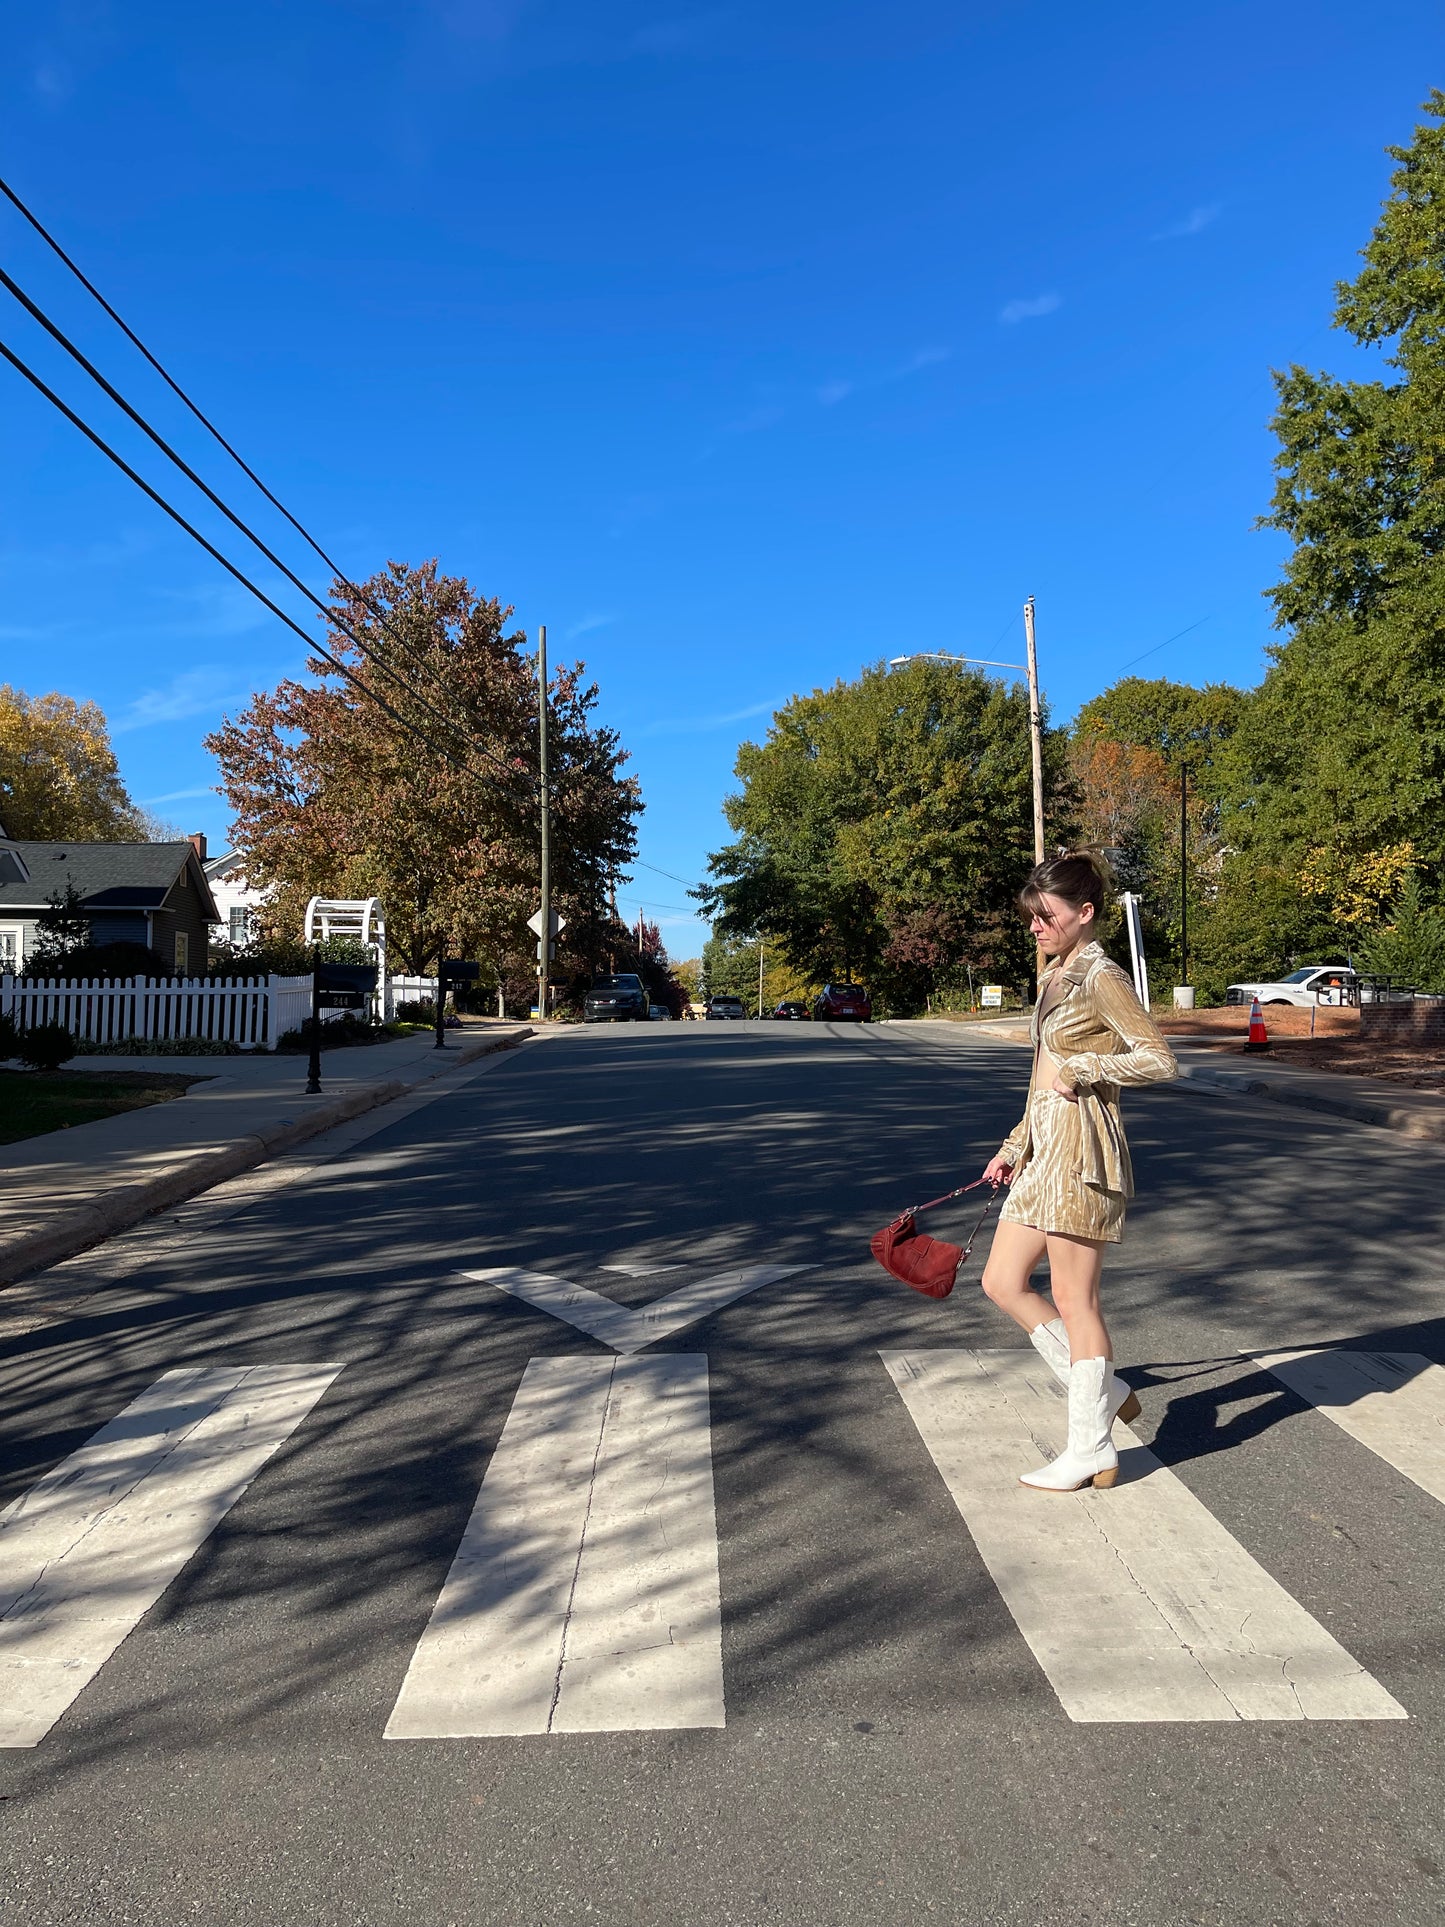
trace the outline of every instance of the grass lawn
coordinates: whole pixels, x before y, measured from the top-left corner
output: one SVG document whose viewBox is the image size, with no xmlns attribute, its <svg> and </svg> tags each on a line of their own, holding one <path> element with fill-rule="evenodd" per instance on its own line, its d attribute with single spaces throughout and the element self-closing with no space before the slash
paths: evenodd
<svg viewBox="0 0 1445 1927">
<path fill-rule="evenodd" d="M 149 1070 L 136 1072 L 69 1072 L 41 1073 L 0 1069 L 0 1145 L 155 1104 L 180 1096 L 197 1078 L 192 1075 L 160 1074 Z"/>
</svg>

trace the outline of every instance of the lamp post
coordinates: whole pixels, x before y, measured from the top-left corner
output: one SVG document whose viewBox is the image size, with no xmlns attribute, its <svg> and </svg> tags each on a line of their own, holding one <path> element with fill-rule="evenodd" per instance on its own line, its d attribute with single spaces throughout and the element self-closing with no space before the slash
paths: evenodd
<svg viewBox="0 0 1445 1927">
<path fill-rule="evenodd" d="M 1023 611 L 1026 643 L 1026 660 L 1025 664 L 967 657 L 940 650 L 915 652 L 890 658 L 890 667 L 921 659 L 933 659 L 974 666 L 1002 667 L 1022 672 L 1027 679 L 1031 760 L 1034 861 L 1036 865 L 1044 860 L 1044 822 L 1042 748 L 1042 729 L 1034 623 L 1034 597 L 1026 598 Z M 1036 977 L 1042 977 L 1045 955 L 1040 946 L 1036 956 Z"/>
<path fill-rule="evenodd" d="M 550 829 L 547 650 L 545 625 L 539 625 L 538 640 L 539 801 L 540 805 L 540 930 L 538 942 L 537 986 L 539 1018 L 544 1021 L 549 1017 L 548 998 L 550 982 L 551 926 Z"/>
</svg>

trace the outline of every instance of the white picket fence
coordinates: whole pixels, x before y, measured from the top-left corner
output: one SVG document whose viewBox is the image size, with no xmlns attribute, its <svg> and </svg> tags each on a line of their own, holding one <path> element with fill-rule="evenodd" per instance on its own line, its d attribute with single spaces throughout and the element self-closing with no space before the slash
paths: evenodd
<svg viewBox="0 0 1445 1927">
<path fill-rule="evenodd" d="M 52 1022 L 61 1023 L 84 1043 L 107 1044 L 128 1040 L 167 1041 L 186 1038 L 233 1043 L 244 1049 L 274 1050 L 279 1036 L 300 1026 L 310 1013 L 311 976 L 261 978 L 236 982 L 205 979 L 56 982 L 37 982 L 0 975 L 0 1012 L 12 1016 L 21 1029 Z"/>
</svg>

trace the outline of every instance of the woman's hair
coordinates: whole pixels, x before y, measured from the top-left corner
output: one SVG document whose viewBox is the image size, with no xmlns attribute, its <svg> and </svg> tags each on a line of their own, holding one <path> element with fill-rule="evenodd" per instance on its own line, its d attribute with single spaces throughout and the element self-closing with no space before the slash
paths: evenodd
<svg viewBox="0 0 1445 1927">
<path fill-rule="evenodd" d="M 1102 865 L 1092 854 L 1082 851 L 1061 853 L 1038 864 L 1032 870 L 1017 899 L 1020 909 L 1031 916 L 1039 911 L 1044 895 L 1060 898 L 1077 910 L 1087 903 L 1093 905 L 1096 919 L 1102 914 L 1108 885 Z"/>
</svg>

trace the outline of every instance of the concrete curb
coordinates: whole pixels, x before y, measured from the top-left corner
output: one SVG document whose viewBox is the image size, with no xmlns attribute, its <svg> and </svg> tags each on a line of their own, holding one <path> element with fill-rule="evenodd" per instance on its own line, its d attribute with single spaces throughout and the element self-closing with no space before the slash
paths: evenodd
<svg viewBox="0 0 1445 1927">
<path fill-rule="evenodd" d="M 320 1100 L 302 1117 L 239 1137 L 222 1148 L 186 1158 L 144 1183 L 118 1186 L 89 1203 L 54 1217 L 44 1228 L 0 1240 L 0 1284 L 11 1284 L 27 1272 L 43 1269 L 69 1258 L 166 1207 L 182 1202 L 309 1139 L 490 1054 L 515 1047 L 535 1033 L 530 1025 L 507 1037 L 482 1039 L 457 1051 L 446 1062 L 412 1079 L 395 1078 L 354 1088 L 338 1098 Z"/>
<path fill-rule="evenodd" d="M 1232 1072 L 1215 1066 L 1180 1062 L 1180 1077 L 1228 1093 L 1268 1099 L 1282 1104 L 1392 1130 L 1420 1141 L 1445 1142 L 1445 1107 L 1437 1114 L 1356 1095 L 1323 1092 L 1315 1085 L 1294 1084 L 1289 1078 L 1272 1078 L 1253 1072 Z"/>
</svg>

